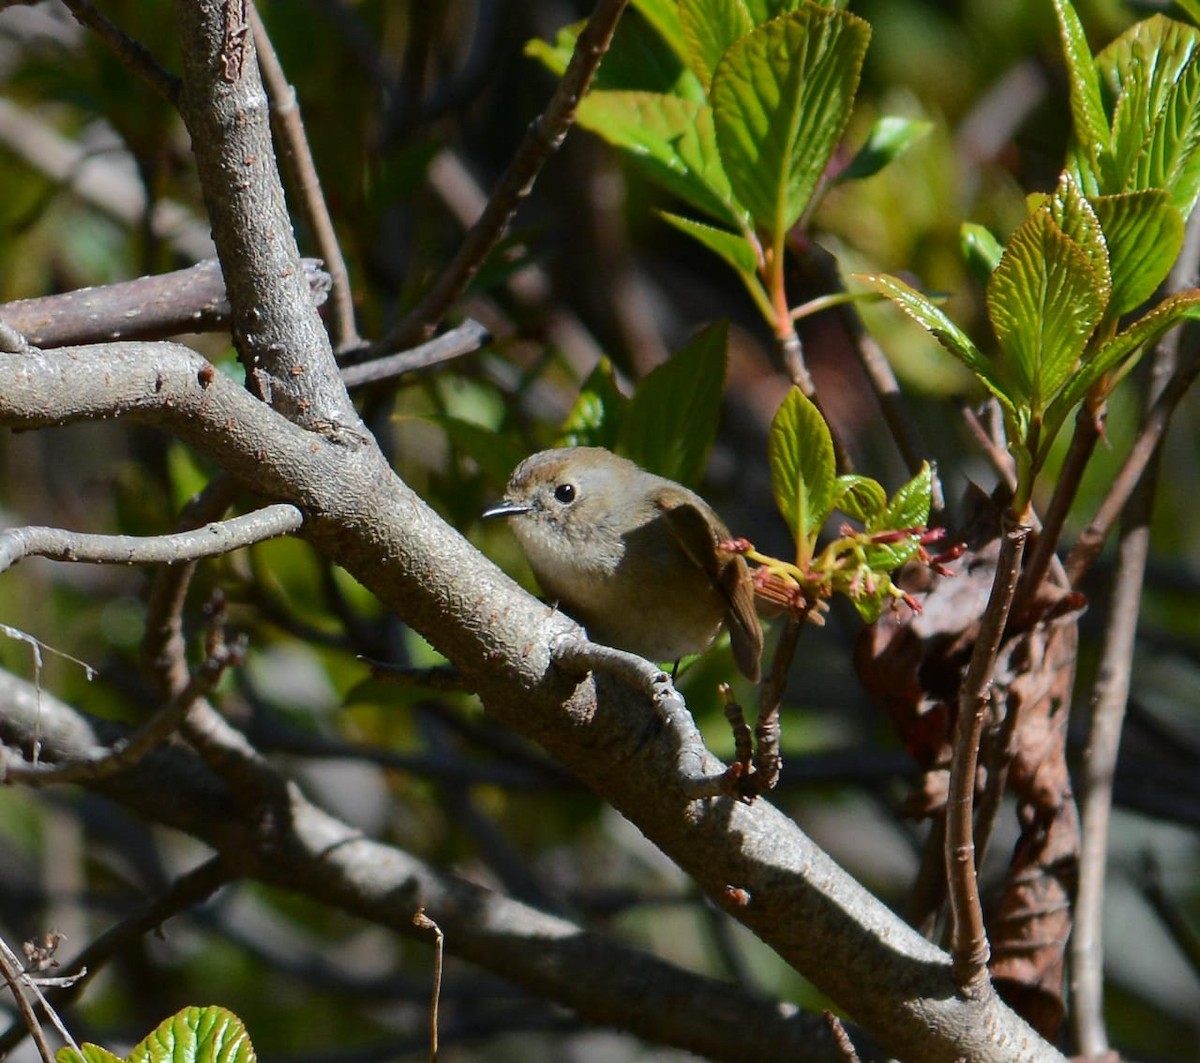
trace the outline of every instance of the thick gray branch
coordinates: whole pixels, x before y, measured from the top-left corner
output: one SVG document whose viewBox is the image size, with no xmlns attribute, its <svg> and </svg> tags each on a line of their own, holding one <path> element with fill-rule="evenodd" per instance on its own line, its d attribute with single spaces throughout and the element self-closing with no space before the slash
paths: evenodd
<svg viewBox="0 0 1200 1063">
<path fill-rule="evenodd" d="M 178 0 L 176 7 L 183 58 L 183 91 L 180 98 L 181 112 L 191 136 L 196 163 L 233 311 L 233 335 L 246 368 L 251 389 L 294 421 L 322 432 L 341 425 L 355 430 L 359 419 L 338 377 L 329 341 L 308 291 L 273 151 L 266 96 L 259 75 L 245 3 L 217 0 Z"/>
</svg>

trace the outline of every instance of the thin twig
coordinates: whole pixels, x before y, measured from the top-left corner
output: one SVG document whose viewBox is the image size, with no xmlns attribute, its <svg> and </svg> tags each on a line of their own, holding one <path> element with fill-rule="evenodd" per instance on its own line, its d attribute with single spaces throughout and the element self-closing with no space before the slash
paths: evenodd
<svg viewBox="0 0 1200 1063">
<path fill-rule="evenodd" d="M 980 999 L 988 986 L 987 962 L 990 955 L 979 892 L 974 840 L 974 801 L 980 740 L 996 660 L 1015 590 L 1029 524 L 1011 519 L 1004 530 L 992 589 L 960 693 L 954 730 L 952 759 L 947 802 L 946 871 L 952 920 L 952 961 L 955 978 L 961 993 L 969 999 Z"/>
<path fill-rule="evenodd" d="M 17 782 L 36 787 L 73 782 L 92 782 L 110 777 L 133 766 L 152 749 L 168 738 L 182 723 L 192 706 L 209 695 L 228 668 L 239 663 L 244 658 L 244 645 L 236 643 L 231 647 L 221 646 L 216 652 L 210 653 L 192 675 L 187 685 L 126 739 L 122 739 L 110 749 L 102 749 L 85 759 L 53 763 L 23 763 L 10 760 L 0 761 L 0 775 L 6 783 Z"/>
<path fill-rule="evenodd" d="M 501 238 L 519 205 L 528 195 L 545 162 L 557 150 L 574 120 L 576 110 L 606 52 L 627 0 L 600 0 L 579 36 L 571 59 L 545 111 L 530 127 L 508 167 L 496 187 L 484 211 L 465 238 L 453 260 L 418 304 L 378 346 L 385 350 L 397 350 L 429 337 L 467 286 Z"/>
<path fill-rule="evenodd" d="M 780 733 L 779 713 L 786 687 L 787 678 L 807 612 L 801 615 L 787 614 L 772 658 L 771 668 L 761 685 L 755 733 L 757 742 L 755 760 L 756 771 L 752 777 L 756 792 L 768 792 L 777 784 L 782 768 L 782 758 L 779 746 Z"/>
<path fill-rule="evenodd" d="M 491 340 L 491 335 L 487 327 L 469 318 L 458 326 L 417 347 L 357 365 L 343 366 L 339 371 L 346 388 L 356 388 L 432 367 L 477 351 Z"/>
<path fill-rule="evenodd" d="M 70 985 L 55 991 L 49 996 L 56 1008 L 62 1009 L 77 999 L 87 985 L 113 957 L 122 954 L 129 945 L 180 912 L 201 903 L 232 879 L 232 873 L 220 856 L 216 856 L 178 878 L 159 896 L 143 908 L 110 927 L 96 938 L 63 968 L 71 980 Z M 9 1056 L 30 1032 L 22 1023 L 14 1023 L 0 1037 L 0 1057 Z"/>
<path fill-rule="evenodd" d="M 413 917 L 413 924 L 419 928 L 432 931 L 435 941 L 433 983 L 430 1006 L 430 1063 L 437 1063 L 438 1055 L 439 1008 L 444 954 L 444 935 L 439 926 L 425 914 L 424 908 L 419 908 Z"/>
<path fill-rule="evenodd" d="M 148 48 L 128 35 L 86 0 L 62 0 L 78 23 L 92 31 L 105 42 L 125 67 L 135 74 L 169 104 L 176 106 L 180 90 L 181 80 L 160 65 Z"/>
<path fill-rule="evenodd" d="M 0 574 L 24 557 L 39 556 L 61 561 L 92 563 L 145 564 L 174 564 L 222 554 L 272 538 L 299 531 L 304 517 L 294 505 L 278 503 L 226 521 L 210 523 L 196 530 L 148 537 L 79 533 L 57 528 L 31 526 L 0 531 Z"/>
<path fill-rule="evenodd" d="M 82 1058 L 82 1054 L 74 1037 L 45 997 L 36 981 L 23 974 L 19 960 L 4 940 L 0 937 L 0 959 L 3 959 L 3 976 L 11 987 L 10 975 L 12 971 L 20 972 L 17 976 L 20 983 L 27 987 L 33 995 L 47 1017 L 63 1039 L 75 1052 L 77 1057 Z M 44 1035 L 39 1025 L 35 1023 L 35 1028 L 29 1029 L 37 1044 L 41 1053 L 44 1043 Z M 24 1015 L 24 993 L 18 992 L 18 1005 Z M 53 1063 L 52 1056 L 46 1063 Z"/>
<path fill-rule="evenodd" d="M 1065 562 L 1065 569 L 1071 586 L 1077 587 L 1095 559 L 1167 430 L 1174 411 L 1200 372 L 1200 351 L 1194 351 L 1176 368 L 1166 386 L 1149 409 L 1134 444 L 1091 521 L 1081 533 L 1069 552 Z"/>
<path fill-rule="evenodd" d="M 254 36 L 260 70 L 270 105 L 274 131 L 284 163 L 298 192 L 300 209 L 313 235 L 317 249 L 331 278 L 327 318 L 334 353 L 360 345 L 354 313 L 353 298 L 348 271 L 324 196 L 307 137 L 294 88 L 288 81 L 273 46 L 255 6 L 252 2 L 249 8 L 250 22 Z"/>
<path fill-rule="evenodd" d="M 27 1031 L 33 1038 L 43 1063 L 55 1063 L 54 1053 L 28 1000 L 25 995 L 23 987 L 25 980 L 14 953 L 0 941 L 0 974 L 8 985 Z"/>
</svg>

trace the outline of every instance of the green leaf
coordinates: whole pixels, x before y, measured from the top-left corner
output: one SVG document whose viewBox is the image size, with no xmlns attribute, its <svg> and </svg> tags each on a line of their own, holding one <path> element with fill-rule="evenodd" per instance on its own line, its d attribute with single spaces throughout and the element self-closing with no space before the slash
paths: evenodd
<svg viewBox="0 0 1200 1063">
<path fill-rule="evenodd" d="M 1068 70 L 1070 103 L 1075 139 L 1081 158 L 1099 187 L 1106 183 L 1102 176 L 1111 164 L 1111 132 L 1101 99 L 1099 79 L 1083 27 L 1069 0 L 1054 0 Z M 1091 182 L 1085 182 L 1085 187 L 1091 187 Z"/>
<path fill-rule="evenodd" d="M 1200 3 L 1195 0 L 1175 0 L 1176 5 L 1185 12 L 1194 23 L 1200 23 Z"/>
<path fill-rule="evenodd" d="M 887 497 L 882 485 L 872 478 L 855 474 L 849 474 L 836 477 L 832 507 L 844 513 L 849 517 L 866 525 L 880 514 L 887 506 Z"/>
<path fill-rule="evenodd" d="M 689 67 L 707 90 L 711 85 L 713 74 L 719 61 L 731 44 L 755 28 L 755 23 L 744 0 L 678 0 L 679 19 L 686 44 Z"/>
<path fill-rule="evenodd" d="M 744 211 L 734 203 L 732 191 L 718 154 L 711 108 L 670 95 L 636 92 L 592 92 L 580 103 L 578 122 L 625 152 L 654 181 L 703 212 L 736 229 L 748 224 Z"/>
<path fill-rule="evenodd" d="M 897 278 L 882 274 L 854 274 L 857 280 L 890 299 L 930 333 L 941 345 L 970 369 L 999 401 L 1008 413 L 1015 416 L 1015 399 L 1010 397 L 1008 390 L 994 363 L 986 357 L 944 312 L 925 296 Z"/>
<path fill-rule="evenodd" d="M 110 1051 L 98 1045 L 85 1041 L 80 1047 L 79 1055 L 69 1046 L 65 1046 L 59 1049 L 55 1055 L 56 1063 L 78 1063 L 82 1059 L 83 1063 L 125 1063 L 121 1058 Z"/>
<path fill-rule="evenodd" d="M 984 285 L 998 264 L 1003 253 L 1003 247 L 994 235 L 984 226 L 974 223 L 964 222 L 960 228 L 960 247 L 968 268 L 972 276 Z"/>
<path fill-rule="evenodd" d="M 767 23 L 731 45 L 717 66 L 711 92 L 718 147 L 736 199 L 748 209 L 758 228 L 777 244 L 807 206 L 848 121 L 870 32 L 867 23 L 847 13 L 807 5 Z"/>
<path fill-rule="evenodd" d="M 630 401 L 620 392 L 610 360 L 605 356 L 598 363 L 582 386 L 580 393 L 560 430 L 556 446 L 599 446 L 615 450 L 624 412 Z"/>
<path fill-rule="evenodd" d="M 1001 349 L 1006 369 L 1021 392 L 1022 404 L 1027 404 L 1037 419 L 1077 367 L 1086 344 L 1104 314 L 1105 288 L 1081 246 L 1063 233 L 1052 217 L 1050 208 L 1045 206 L 1025 221 L 1010 238 L 1002 258 L 987 286 L 987 310 Z"/>
<path fill-rule="evenodd" d="M 1054 192 L 1043 199 L 1043 206 L 1063 234 L 1075 242 L 1088 260 L 1098 283 L 1098 293 L 1107 307 L 1111 294 L 1111 274 L 1108 248 L 1101 226 L 1092 206 L 1082 194 L 1078 184 L 1071 174 L 1063 172 Z"/>
<path fill-rule="evenodd" d="M 1057 430 L 1071 410 L 1105 374 L 1126 371 L 1132 364 L 1131 359 L 1148 344 L 1154 342 L 1171 327 L 1185 320 L 1200 320 L 1200 290 L 1193 289 L 1172 295 L 1100 348 L 1072 379 L 1047 412 L 1045 424 Z"/>
<path fill-rule="evenodd" d="M 1136 192 L 1095 198 L 1091 202 L 1100 223 L 1108 247 L 1113 290 L 1107 310 L 1109 318 L 1118 318 L 1139 306 L 1153 294 L 1172 268 L 1183 243 L 1185 223 L 1182 213 L 1170 203 L 1167 193 L 1159 189 L 1149 189 Z"/>
<path fill-rule="evenodd" d="M 162 1023 L 131 1051 L 127 1063 L 255 1063 L 256 1056 L 244 1026 L 238 1017 L 223 1007 L 188 1007 Z"/>
<path fill-rule="evenodd" d="M 704 329 L 668 360 L 657 367 L 641 381 L 625 410 L 615 449 L 648 470 L 692 487 L 702 476 L 717 428 L 726 372 L 728 323 L 721 321 Z"/>
<path fill-rule="evenodd" d="M 930 121 L 893 116 L 885 116 L 877 119 L 871 129 L 865 142 L 848 165 L 837 177 L 838 182 L 869 177 L 877 173 L 908 151 L 911 146 L 930 132 L 934 127 Z"/>
<path fill-rule="evenodd" d="M 933 468 L 929 462 L 923 462 L 919 471 L 912 479 L 899 488 L 888 503 L 877 524 L 868 527 L 867 531 L 899 530 L 923 527 L 927 524 L 932 503 Z"/>
<path fill-rule="evenodd" d="M 768 450 L 773 492 L 776 503 L 797 544 L 798 562 L 805 565 L 810 558 L 812 545 L 833 507 L 836 473 L 834 450 L 829 429 L 817 408 L 798 388 L 792 387 L 776 414 L 769 433 Z"/>
<path fill-rule="evenodd" d="M 765 318 L 769 320 L 773 311 L 758 274 L 758 255 L 746 236 L 663 211 L 659 215 L 674 227 L 692 237 L 716 254 L 736 271 Z"/>
<path fill-rule="evenodd" d="M 1112 118 L 1115 185 L 1100 188 L 1104 194 L 1158 187 L 1169 191 L 1171 202 L 1187 216 L 1192 211 L 1200 186 L 1200 30 L 1157 15 L 1133 26 L 1096 57 L 1096 66 L 1115 103 Z"/>
</svg>

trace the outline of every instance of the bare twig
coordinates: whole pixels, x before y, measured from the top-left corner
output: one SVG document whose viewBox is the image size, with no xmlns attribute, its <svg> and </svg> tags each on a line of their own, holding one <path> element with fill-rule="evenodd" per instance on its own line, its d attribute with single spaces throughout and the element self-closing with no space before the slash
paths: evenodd
<svg viewBox="0 0 1200 1063">
<path fill-rule="evenodd" d="M 1153 910 L 1196 977 L 1200 977 L 1200 935 L 1177 903 L 1164 889 L 1159 866 L 1152 853 L 1148 851 L 1143 854 L 1137 878 L 1138 884 L 1143 897 Z"/>
<path fill-rule="evenodd" d="M 1010 491 L 1015 491 L 1017 481 L 1015 465 L 1010 455 L 992 436 L 982 422 L 975 410 L 965 404 L 960 407 L 960 412 L 967 427 L 994 471 Z"/>
<path fill-rule="evenodd" d="M 137 76 L 167 102 L 174 107 L 178 98 L 181 80 L 161 66 L 145 46 L 125 33 L 87 0 L 62 0 L 78 23 L 91 30 L 106 43 L 123 65 Z"/>
<path fill-rule="evenodd" d="M 192 675 L 187 685 L 175 695 L 126 739 L 122 739 L 110 749 L 96 749 L 83 759 L 52 764 L 43 762 L 25 763 L 6 756 L 0 759 L 0 778 L 7 783 L 18 782 L 37 787 L 70 782 L 94 781 L 109 777 L 129 768 L 178 729 L 194 705 L 209 695 L 228 667 L 241 662 L 244 656 L 244 643 L 236 643 L 233 647 L 220 646 L 210 653 Z"/>
<path fill-rule="evenodd" d="M 417 667 L 361 658 L 371 669 L 373 677 L 382 682 L 411 687 L 421 687 L 440 692 L 462 692 L 469 689 L 465 679 L 455 668 L 447 666 Z"/>
<path fill-rule="evenodd" d="M 54 1052 L 48 1041 L 24 992 L 25 978 L 16 957 L 6 944 L 0 943 L 0 975 L 10 989 L 26 1030 L 32 1037 L 44 1063 L 55 1063 Z"/>
<path fill-rule="evenodd" d="M 394 350 L 428 338 L 477 272 L 506 229 L 517 208 L 528 195 L 546 160 L 557 150 L 574 120 L 576 111 L 608 47 L 627 0 L 598 0 L 592 15 L 578 37 L 572 58 L 545 111 L 530 127 L 508 167 L 496 187 L 484 211 L 465 238 L 453 260 L 420 302 L 379 345 L 383 350 Z"/>
<path fill-rule="evenodd" d="M 438 1055 L 438 1037 L 439 1023 L 438 1016 L 442 977 L 444 945 L 444 935 L 437 923 L 427 916 L 423 908 L 419 908 L 413 917 L 413 925 L 419 928 L 433 932 L 435 945 L 432 995 L 430 1005 L 430 1063 L 437 1063 Z"/>
<path fill-rule="evenodd" d="M 331 279 L 327 321 L 335 353 L 359 345 L 349 274 L 326 203 L 308 141 L 294 88 L 288 81 L 256 8 L 252 2 L 249 11 L 261 73 L 270 103 L 274 129 L 283 160 L 298 191 L 299 204 Z"/>
<path fill-rule="evenodd" d="M 974 841 L 974 803 L 977 764 L 985 711 L 989 699 L 994 667 L 1015 591 L 1029 524 L 1010 520 L 1004 530 L 992 589 L 959 696 L 947 802 L 946 871 L 953 927 L 951 951 L 955 978 L 961 992 L 969 999 L 980 999 L 989 986 L 987 964 L 990 955 L 979 892 Z"/>
<path fill-rule="evenodd" d="M 157 339 L 187 333 L 215 331 L 230 327 L 230 309 L 219 264 L 214 257 L 185 269 L 102 286 L 0 304 L 0 319 L 36 347 L 46 348 L 127 339 Z M 314 303 L 319 306 L 325 299 L 331 281 L 316 259 L 304 259 L 303 263 Z"/>
<path fill-rule="evenodd" d="M 343 366 L 340 371 L 341 377 L 347 388 L 355 388 L 393 378 L 441 364 L 474 352 L 490 341 L 490 332 L 478 322 L 469 319 L 458 326 L 419 346 L 357 365 Z"/>
<path fill-rule="evenodd" d="M 149 537 L 79 533 L 57 528 L 31 526 L 0 531 L 0 574 L 24 557 L 39 556 L 61 561 L 92 563 L 141 564 L 174 564 L 222 554 L 276 537 L 298 531 L 303 523 L 303 516 L 295 506 L 279 503 L 226 521 L 212 522 L 197 530 Z"/>
</svg>

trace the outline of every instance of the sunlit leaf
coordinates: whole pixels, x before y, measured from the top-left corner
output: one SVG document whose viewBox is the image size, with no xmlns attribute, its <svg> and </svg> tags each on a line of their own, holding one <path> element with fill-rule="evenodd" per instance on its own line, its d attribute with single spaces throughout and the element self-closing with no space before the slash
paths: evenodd
<svg viewBox="0 0 1200 1063">
<path fill-rule="evenodd" d="M 837 476 L 832 506 L 852 519 L 867 525 L 883 511 L 887 504 L 887 497 L 882 485 L 872 478 L 855 474 Z"/>
<path fill-rule="evenodd" d="M 975 279 L 985 284 L 998 264 L 1003 253 L 1003 247 L 994 235 L 985 226 L 974 223 L 965 222 L 960 227 L 960 248 L 968 268 Z"/>
<path fill-rule="evenodd" d="M 866 23 L 850 14 L 807 5 L 761 26 L 731 46 L 716 67 L 711 90 L 718 147 L 736 199 L 748 209 L 758 227 L 777 241 L 793 225 L 810 200 L 848 121 L 870 32 Z"/>
<path fill-rule="evenodd" d="M 625 409 L 629 401 L 619 389 L 611 363 L 607 358 L 601 358 L 585 382 L 559 432 L 558 445 L 569 446 L 601 446 L 611 450 L 615 448 Z"/>
<path fill-rule="evenodd" d="M 661 216 L 674 227 L 692 237 L 717 255 L 735 270 L 766 319 L 770 320 L 772 309 L 758 272 L 759 263 L 756 251 L 748 241 L 746 236 L 666 212 L 660 212 Z"/>
<path fill-rule="evenodd" d="M 1108 119 L 1101 100 L 1099 79 L 1083 27 L 1069 0 L 1054 0 L 1068 70 L 1069 94 L 1075 139 L 1087 169 L 1096 180 L 1098 186 L 1106 183 L 1103 177 L 1111 163 L 1111 135 Z M 1092 182 L 1084 181 L 1085 189 Z"/>
<path fill-rule="evenodd" d="M 707 106 L 664 94 L 633 92 L 591 92 L 580 105 L 578 122 L 625 152 L 652 179 L 693 206 L 730 227 L 740 228 L 745 214 L 734 202 L 731 187 L 718 154 L 711 109 Z"/>
<path fill-rule="evenodd" d="M 817 408 L 798 388 L 792 387 L 776 414 L 770 429 L 768 449 L 773 491 L 776 503 L 797 544 L 798 558 L 802 563 L 809 559 L 812 542 L 832 510 L 836 475 L 835 457 L 829 429 Z"/>
<path fill-rule="evenodd" d="M 1185 224 L 1182 213 L 1170 203 L 1167 193 L 1158 189 L 1094 198 L 1092 205 L 1100 222 L 1108 248 L 1113 288 L 1107 315 L 1116 318 L 1138 307 L 1153 294 L 1172 268 L 1183 243 Z"/>
<path fill-rule="evenodd" d="M 234 1014 L 221 1007 L 188 1007 L 162 1023 L 130 1052 L 127 1063 L 255 1063 L 256 1056 L 242 1021 Z"/>
<path fill-rule="evenodd" d="M 1078 367 L 1085 346 L 1103 315 L 1106 293 L 1086 253 L 1056 225 L 1048 209 L 1040 210 L 1022 224 L 1008 241 L 1004 254 L 987 286 L 987 308 L 1009 376 L 1020 389 L 1022 401 L 1038 416 Z"/>
</svg>

